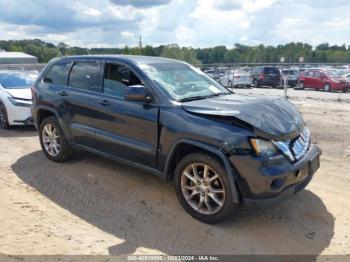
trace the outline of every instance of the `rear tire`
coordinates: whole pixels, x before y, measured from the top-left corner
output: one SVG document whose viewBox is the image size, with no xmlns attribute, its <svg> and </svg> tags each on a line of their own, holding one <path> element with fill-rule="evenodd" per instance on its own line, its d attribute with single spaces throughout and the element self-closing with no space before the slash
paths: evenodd
<svg viewBox="0 0 350 262">
<path fill-rule="evenodd" d="M 323 88 L 323 91 L 326 92 L 330 92 L 331 90 L 330 85 L 329 84 L 325 84 Z"/>
<path fill-rule="evenodd" d="M 43 151 L 47 158 L 52 161 L 57 162 L 63 162 L 71 158 L 74 154 L 74 150 L 69 144 L 66 139 L 62 130 L 56 117 L 50 117 L 46 118 L 42 121 L 40 125 L 39 132 L 40 143 Z"/>
<path fill-rule="evenodd" d="M 7 111 L 5 106 L 1 101 L 0 103 L 0 128 L 5 129 L 9 129 L 10 127 L 8 120 L 8 116 Z"/>
<path fill-rule="evenodd" d="M 294 87 L 294 89 L 304 90 L 305 88 L 303 81 L 302 83 L 301 81 L 298 85 L 298 87 Z"/>
<path fill-rule="evenodd" d="M 232 191 L 227 172 L 221 162 L 214 157 L 204 153 L 193 153 L 184 157 L 177 166 L 175 172 L 175 190 L 180 203 L 183 207 L 192 217 L 205 223 L 212 224 L 220 223 L 228 218 L 238 206 L 238 205 L 233 202 Z"/>
<path fill-rule="evenodd" d="M 253 87 L 255 88 L 259 88 L 258 82 L 255 78 L 253 81 Z"/>
</svg>

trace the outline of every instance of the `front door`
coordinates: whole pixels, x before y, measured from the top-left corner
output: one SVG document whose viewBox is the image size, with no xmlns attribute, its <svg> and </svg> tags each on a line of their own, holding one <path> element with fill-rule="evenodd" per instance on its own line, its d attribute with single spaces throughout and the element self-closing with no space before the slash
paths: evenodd
<svg viewBox="0 0 350 262">
<path fill-rule="evenodd" d="M 151 167 L 156 167 L 156 161 L 158 141 L 158 114 L 159 108 L 153 96 L 152 101 L 148 103 L 124 100 L 124 95 L 128 86 L 141 85 L 146 85 L 128 66 L 114 63 L 106 63 L 104 72 L 102 93 L 100 93 L 97 106 L 95 110 L 98 111 L 99 118 L 94 120 L 95 124 L 96 139 L 97 139 L 96 149 L 112 156 L 120 158 Z"/>
</svg>

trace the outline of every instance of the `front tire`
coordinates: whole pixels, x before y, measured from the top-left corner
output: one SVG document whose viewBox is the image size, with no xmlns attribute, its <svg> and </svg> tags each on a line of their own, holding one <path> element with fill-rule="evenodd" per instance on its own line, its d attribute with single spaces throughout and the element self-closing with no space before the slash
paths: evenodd
<svg viewBox="0 0 350 262">
<path fill-rule="evenodd" d="M 8 116 L 6 108 L 2 102 L 0 102 L 0 128 L 5 129 L 9 129 L 10 127 L 8 120 Z"/>
<path fill-rule="evenodd" d="M 42 149 L 47 158 L 55 162 L 63 162 L 69 159 L 73 156 L 74 151 L 72 147 L 68 143 L 65 137 L 56 117 L 49 117 L 44 119 L 40 125 L 39 132 L 39 136 Z"/>
<path fill-rule="evenodd" d="M 212 224 L 220 223 L 229 217 L 237 207 L 233 200 L 232 194 L 232 190 L 227 173 L 221 162 L 214 157 L 203 153 L 192 153 L 183 158 L 177 166 L 175 172 L 175 185 L 176 193 L 180 203 L 187 212 L 193 217 L 205 223 Z"/>
</svg>

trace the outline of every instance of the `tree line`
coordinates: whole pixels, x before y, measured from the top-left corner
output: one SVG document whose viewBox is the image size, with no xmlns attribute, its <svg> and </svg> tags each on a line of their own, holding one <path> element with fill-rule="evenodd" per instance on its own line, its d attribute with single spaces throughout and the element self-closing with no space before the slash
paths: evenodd
<svg viewBox="0 0 350 262">
<path fill-rule="evenodd" d="M 154 56 L 158 56 L 172 58 L 182 60 L 196 65 L 207 64 L 236 63 L 276 63 L 280 62 L 281 57 L 284 57 L 286 63 L 295 63 L 299 61 L 299 57 L 304 57 L 304 63 L 350 63 L 350 46 L 342 45 L 332 45 L 325 43 L 318 45 L 314 47 L 306 43 L 294 42 L 283 45 L 271 46 L 260 45 L 254 46 L 250 46 L 236 43 L 230 48 L 223 46 L 218 46 L 207 48 L 180 47 L 174 44 L 168 45 L 162 45 L 155 47 L 148 45 L 141 47 L 107 48 L 91 48 L 73 47 L 63 43 L 56 45 L 37 39 L 32 40 L 16 40 L 0 41 L 0 50 L 24 52 L 37 57 L 40 63 L 45 63 L 54 57 L 72 55 L 105 54 L 124 54 Z"/>
</svg>

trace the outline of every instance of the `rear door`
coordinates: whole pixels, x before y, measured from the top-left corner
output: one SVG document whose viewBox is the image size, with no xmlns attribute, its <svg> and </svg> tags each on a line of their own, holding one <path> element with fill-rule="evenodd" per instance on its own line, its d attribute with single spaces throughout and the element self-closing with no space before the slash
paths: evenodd
<svg viewBox="0 0 350 262">
<path fill-rule="evenodd" d="M 314 70 L 313 81 L 313 87 L 317 89 L 319 89 L 323 88 L 323 79 L 321 77 L 322 74 L 321 71 L 317 70 L 315 72 Z"/>
<path fill-rule="evenodd" d="M 305 87 L 307 88 L 312 87 L 312 80 L 313 72 L 311 71 L 304 71 L 302 74 L 301 80 L 304 84 L 304 88 Z"/>
<path fill-rule="evenodd" d="M 103 87 L 102 91 L 98 96 L 98 103 L 94 109 L 96 118 L 92 119 L 98 142 L 96 145 L 96 149 L 112 156 L 124 159 L 154 168 L 156 165 L 156 161 L 158 142 L 158 117 L 159 107 L 154 95 L 149 88 L 149 94 L 153 101 L 147 103 L 125 100 L 124 95 L 128 86 L 141 85 L 146 86 L 146 83 L 130 68 L 127 65 L 113 62 L 106 62 L 103 77 Z"/>
<path fill-rule="evenodd" d="M 64 107 L 67 111 L 66 116 L 66 120 L 69 124 L 75 143 L 90 148 L 96 148 L 97 141 L 95 134 L 95 129 L 98 124 L 97 120 L 104 117 L 97 108 L 98 104 L 98 95 L 102 87 L 101 63 L 97 61 L 79 61 L 74 63 L 69 75 L 68 87 L 61 90 L 59 94 L 65 102 L 64 103 Z"/>
</svg>

